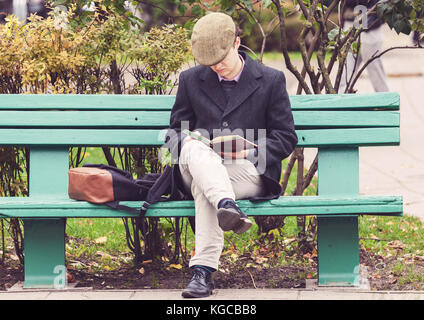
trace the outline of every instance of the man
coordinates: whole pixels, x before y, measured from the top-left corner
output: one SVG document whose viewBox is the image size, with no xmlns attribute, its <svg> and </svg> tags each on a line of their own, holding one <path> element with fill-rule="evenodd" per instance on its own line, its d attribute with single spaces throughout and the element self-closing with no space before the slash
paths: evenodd
<svg viewBox="0 0 424 320">
<path fill-rule="evenodd" d="M 194 27 L 191 39 L 193 56 L 200 65 L 180 73 L 178 92 L 172 111 L 166 143 L 170 150 L 173 158 L 177 163 L 174 168 L 180 186 L 195 199 L 195 254 L 190 261 L 190 266 L 193 270 L 193 276 L 186 289 L 182 293 L 183 297 L 205 297 L 212 293 L 213 286 L 212 273 L 218 269 L 218 264 L 224 241 L 224 231 L 233 231 L 240 234 L 248 230 L 253 222 L 238 208 L 235 199 L 248 199 L 255 201 L 277 198 L 282 194 L 279 182 L 281 171 L 281 161 L 291 153 L 297 144 L 297 139 L 283 73 L 259 64 L 251 59 L 247 54 L 238 51 L 240 41 L 236 27 L 231 17 L 221 13 L 211 13 L 198 20 Z M 181 132 L 184 128 L 198 132 L 208 138 L 236 133 L 259 145 L 257 149 L 229 151 L 214 150 L 202 142 L 185 135 Z"/>
<path fill-rule="evenodd" d="M 365 10 L 370 10 L 374 8 L 373 12 L 364 17 L 362 22 L 364 30 L 360 35 L 360 54 L 356 56 L 351 52 L 348 53 L 342 75 L 339 89 L 339 93 L 345 93 L 347 87 L 360 69 L 361 63 L 365 63 L 375 55 L 381 52 L 383 44 L 384 37 L 382 25 L 383 21 L 377 17 L 374 6 L 378 3 L 378 0 L 345 0 L 343 16 L 343 26 L 346 31 L 353 26 L 358 28 L 354 22 L 356 10 L 362 14 L 366 14 Z M 386 75 L 380 57 L 369 64 L 366 69 L 375 92 L 387 92 L 389 89 L 386 79 Z M 361 8 L 366 9 L 361 11 Z"/>
</svg>

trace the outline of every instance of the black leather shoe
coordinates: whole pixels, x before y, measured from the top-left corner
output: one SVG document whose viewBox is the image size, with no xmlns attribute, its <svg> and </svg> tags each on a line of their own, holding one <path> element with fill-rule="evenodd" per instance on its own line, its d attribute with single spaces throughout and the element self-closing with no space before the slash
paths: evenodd
<svg viewBox="0 0 424 320">
<path fill-rule="evenodd" d="M 186 289 L 183 290 L 182 295 L 185 298 L 197 298 L 206 297 L 212 294 L 213 288 L 214 290 L 214 285 L 211 273 L 202 268 L 198 267 L 193 267 L 193 273 L 192 277 L 187 286 Z"/>
<path fill-rule="evenodd" d="M 234 201 L 226 201 L 223 206 L 219 209 L 217 214 L 218 216 L 219 225 L 223 231 L 227 231 L 232 230 L 237 234 L 241 234 L 248 230 L 252 225 L 252 223 L 246 214 L 240 210 L 240 209 Z"/>
</svg>

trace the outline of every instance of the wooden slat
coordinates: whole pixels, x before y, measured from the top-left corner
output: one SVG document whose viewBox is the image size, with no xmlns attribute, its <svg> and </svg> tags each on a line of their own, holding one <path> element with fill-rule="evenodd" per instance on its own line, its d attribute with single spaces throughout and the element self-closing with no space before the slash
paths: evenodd
<svg viewBox="0 0 424 320">
<path fill-rule="evenodd" d="M 357 110 L 376 109 L 374 108 L 385 110 L 399 110 L 400 102 L 399 94 L 394 92 L 379 92 L 381 93 L 361 94 L 348 94 L 326 95 L 305 95 L 291 96 L 290 98 L 293 110 L 326 110 L 330 109 L 347 110 Z"/>
<path fill-rule="evenodd" d="M 169 125 L 170 111 L 65 111 L 0 111 L 0 128 L 8 127 L 13 128 L 19 127 L 24 128 L 49 127 L 66 128 L 92 128 L 135 127 L 139 128 L 148 127 L 160 127 L 167 128 Z M 335 127 L 399 127 L 400 121 L 400 116 L 399 112 L 391 111 L 293 111 L 296 128 L 317 128 L 322 127 L 326 128 Z"/>
<path fill-rule="evenodd" d="M 151 129 L 136 130 L 132 129 L 117 129 L 115 130 L 99 129 L 28 129 L 24 130 L 18 129 L 0 129 L 0 145 L 31 146 L 40 146 L 44 145 L 59 146 L 127 146 L 150 145 L 162 145 L 166 134 L 166 129 L 159 130 Z M 299 139 L 298 146 L 308 147 L 355 146 L 398 145 L 400 142 L 400 133 L 399 128 L 361 128 L 357 129 L 334 129 L 296 130 Z"/>
<path fill-rule="evenodd" d="M 17 95 L 11 94 L 0 95 L 0 110 L 6 110 L 10 109 L 17 110 L 29 110 L 33 109 L 46 110 L 60 109 L 75 110 L 170 110 L 175 100 L 175 96 L 167 95 L 110 95 L 106 94 L 90 95 L 67 94 L 65 95 L 59 94 L 55 95 L 43 94 L 21 94 Z"/>
<path fill-rule="evenodd" d="M 400 127 L 400 116 L 399 112 L 393 111 L 293 111 L 293 114 L 296 128 L 309 128 L 307 127 L 317 128 L 322 127 L 327 128 L 346 127 L 344 128 L 353 127 L 361 128 L 384 127 Z"/>
<path fill-rule="evenodd" d="M 283 197 L 273 200 L 253 203 L 247 200 L 238 200 L 237 202 L 243 211 L 252 216 L 275 215 L 327 215 L 350 215 L 365 214 L 402 216 L 402 198 L 395 196 L 364 196 L 342 197 L 304 196 L 297 197 Z M 7 217 L 30 217 L 34 218 L 43 217 L 133 217 L 134 214 L 113 210 L 103 205 L 95 205 L 87 202 L 68 199 L 30 198 L 0 198 L 0 216 Z M 147 216 L 152 217 L 194 216 L 194 201 L 174 201 L 159 203 L 152 205 L 149 210 Z M 130 202 L 122 202 L 122 204 L 135 208 L 140 208 L 141 202 L 134 201 Z"/>
<path fill-rule="evenodd" d="M 22 110 L 41 109 L 48 110 L 57 109 L 80 110 L 171 110 L 175 100 L 175 95 L 64 95 L 47 95 L 43 94 L 37 95 L 30 94 L 26 95 L 12 95 L 1 95 L 0 100 L 0 110 Z M 290 96 L 291 105 L 293 110 L 310 110 L 333 109 L 345 110 L 372 109 L 377 108 L 391 110 L 398 110 L 400 105 L 399 93 L 387 92 L 382 93 L 358 94 L 322 95 L 306 95 Z"/>
<path fill-rule="evenodd" d="M 41 146 L 45 145 L 58 146 L 127 146 L 150 145 L 163 145 L 166 130 L 145 129 L 141 130 L 127 129 L 117 129 L 115 130 L 101 129 L 28 129 L 24 130 L 18 129 L 0 129 L 0 145 L 33 146 Z"/>
<path fill-rule="evenodd" d="M 57 127 L 64 128 L 71 127 L 94 128 L 133 127 L 161 127 L 165 128 L 169 126 L 170 111 L 77 111 L 47 111 L 0 111 L 0 127 L 27 127 L 31 128 L 38 127 Z"/>
<path fill-rule="evenodd" d="M 399 128 L 376 128 L 364 129 L 358 128 L 360 129 L 333 129 L 301 130 L 296 130 L 299 142 L 298 141 L 298 146 L 307 147 L 321 147 L 344 146 L 375 146 L 382 145 L 380 146 L 399 145 L 400 143 L 400 132 Z"/>
</svg>

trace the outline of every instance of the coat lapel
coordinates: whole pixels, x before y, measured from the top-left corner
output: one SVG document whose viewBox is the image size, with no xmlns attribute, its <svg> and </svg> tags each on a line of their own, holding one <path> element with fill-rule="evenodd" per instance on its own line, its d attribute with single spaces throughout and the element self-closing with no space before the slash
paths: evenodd
<svg viewBox="0 0 424 320">
<path fill-rule="evenodd" d="M 245 65 L 238 83 L 233 90 L 223 115 L 223 117 L 233 111 L 237 108 L 254 92 L 258 89 L 259 83 L 257 79 L 261 77 L 262 75 L 260 71 L 257 68 L 254 61 L 246 54 L 244 56 L 245 61 Z"/>
<path fill-rule="evenodd" d="M 224 116 L 230 113 L 238 107 L 259 87 L 258 78 L 262 77 L 262 73 L 258 69 L 255 62 L 246 54 L 242 52 L 243 57 L 245 60 L 245 65 L 238 83 L 232 92 L 228 105 L 224 96 L 223 90 L 219 82 L 217 74 L 209 67 L 205 67 L 200 75 L 201 84 L 200 85 L 201 89 L 218 107 L 222 111 Z"/>
<path fill-rule="evenodd" d="M 200 75 L 201 82 L 200 85 L 201 90 L 216 104 L 221 111 L 224 111 L 226 106 L 226 101 L 220 84 L 216 73 L 207 66 Z"/>
</svg>

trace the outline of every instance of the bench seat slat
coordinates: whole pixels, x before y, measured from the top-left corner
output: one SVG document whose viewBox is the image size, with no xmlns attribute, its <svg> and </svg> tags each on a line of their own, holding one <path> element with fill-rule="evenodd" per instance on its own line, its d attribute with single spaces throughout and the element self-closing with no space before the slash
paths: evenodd
<svg viewBox="0 0 424 320">
<path fill-rule="evenodd" d="M 18 127 L 25 128 L 47 127 L 52 128 L 112 128 L 116 127 L 123 128 L 143 128 L 160 127 L 167 128 L 169 125 L 170 111 L 69 111 L 65 112 L 61 111 L 0 111 L 0 128 L 14 128 Z M 307 128 L 311 127 L 316 128 L 322 127 L 326 128 L 335 127 L 399 127 L 400 121 L 400 113 L 392 111 L 293 111 L 296 128 Z"/>
<path fill-rule="evenodd" d="M 71 94 L 67 95 L 25 94 L 9 95 L 2 95 L 0 103 L 0 110 L 44 110 L 63 109 L 86 110 L 171 110 L 175 100 L 175 95 L 109 95 L 105 94 L 93 95 L 83 95 Z M 400 102 L 399 94 L 394 92 L 380 92 L 382 93 L 361 94 L 319 95 L 302 95 L 290 96 L 291 105 L 293 110 L 323 110 L 321 109 L 355 110 L 362 109 L 364 110 L 377 108 L 383 110 L 399 110 Z"/>
<path fill-rule="evenodd" d="M 162 145 L 166 134 L 166 129 L 144 129 L 142 130 L 120 129 L 113 130 L 101 129 L 28 129 L 24 130 L 18 129 L 0 129 L 0 145 L 31 146 L 107 146 Z M 400 143 L 400 135 L 399 128 L 387 128 L 382 128 L 337 129 L 296 130 L 299 139 L 298 146 L 309 147 L 354 146 L 397 145 Z"/>
<path fill-rule="evenodd" d="M 330 215 L 369 214 L 402 216 L 402 197 L 392 196 L 367 196 L 345 197 L 302 196 L 300 197 L 281 197 L 275 200 L 253 203 L 248 200 L 238 200 L 239 207 L 248 214 L 253 216 L 268 215 Z M 24 218 L 57 217 L 132 217 L 135 215 L 120 211 L 113 210 L 103 205 L 97 205 L 82 201 L 76 201 L 69 199 L 27 198 L 11 198 L 0 198 L 0 217 L 20 217 Z M 190 216 L 194 215 L 194 201 L 173 201 L 171 202 L 163 202 L 152 205 L 149 210 L 147 216 L 156 217 Z M 138 201 L 120 203 L 138 209 L 142 203 Z"/>
</svg>

